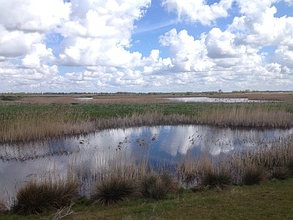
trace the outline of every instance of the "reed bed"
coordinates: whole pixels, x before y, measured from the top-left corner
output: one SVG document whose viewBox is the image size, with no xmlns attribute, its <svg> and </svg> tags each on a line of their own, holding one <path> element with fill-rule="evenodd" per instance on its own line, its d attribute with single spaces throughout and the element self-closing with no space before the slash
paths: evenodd
<svg viewBox="0 0 293 220">
<path fill-rule="evenodd" d="M 229 127 L 246 127 L 269 128 L 288 128 L 293 126 L 293 111 L 292 106 L 285 104 L 278 104 L 274 103 L 268 104 L 256 103 L 248 104 L 226 104 L 170 103 L 144 105 L 140 104 L 106 105 L 54 105 L 22 105 L 0 106 L 0 143 L 37 140 L 91 132 L 99 129 L 132 127 L 141 126 L 191 124 L 211 125 Z"/>
<path fill-rule="evenodd" d="M 4 143 L 21 142 L 27 142 L 33 140 L 41 140 L 48 139 L 54 137 L 61 137 L 65 135 L 85 133 L 94 130 L 94 123 L 87 120 L 80 120 L 81 116 L 76 112 L 72 112 L 70 108 L 62 107 L 55 108 L 51 107 L 52 108 L 24 108 L 23 110 L 19 109 L 10 109 L 13 113 L 7 112 L 3 112 L 0 116 L 0 142 Z"/>
<path fill-rule="evenodd" d="M 199 117 L 199 123 L 210 124 L 219 126 L 223 126 L 228 127 L 226 126 L 234 127 L 232 126 L 241 127 L 253 127 L 266 128 L 271 127 L 269 128 L 283 127 L 288 128 L 293 126 L 293 114 L 289 112 L 279 111 L 273 111 L 267 108 L 263 108 L 259 106 L 252 108 L 239 107 L 235 107 L 230 109 L 217 108 L 210 110 L 208 110 Z"/>
</svg>

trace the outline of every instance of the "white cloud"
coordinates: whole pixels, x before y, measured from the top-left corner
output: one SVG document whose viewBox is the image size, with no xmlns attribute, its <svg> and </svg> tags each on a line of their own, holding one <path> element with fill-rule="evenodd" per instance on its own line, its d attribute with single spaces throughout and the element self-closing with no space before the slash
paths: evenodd
<svg viewBox="0 0 293 220">
<path fill-rule="evenodd" d="M 264 0 L 260 1 L 250 0 L 235 0 L 240 9 L 240 13 L 246 15 L 252 19 L 257 19 L 261 13 L 265 11 L 269 8 L 270 8 L 272 4 L 278 1 L 279 0 Z"/>
<path fill-rule="evenodd" d="M 293 49 L 291 49 L 287 46 L 280 46 L 276 49 L 274 58 L 273 60 L 278 63 L 288 67 L 293 68 Z"/>
<path fill-rule="evenodd" d="M 34 44 L 31 53 L 29 53 L 22 59 L 22 63 L 24 67 L 29 68 L 39 68 L 46 63 L 54 61 L 55 57 L 53 56 L 52 49 L 48 48 L 46 48 L 46 45 L 42 44 Z"/>
<path fill-rule="evenodd" d="M 244 52 L 245 48 L 244 46 L 238 46 L 238 48 L 235 44 L 235 40 L 236 36 L 228 31 L 226 31 L 222 32 L 219 28 L 213 28 L 207 35 L 205 39 L 205 43 L 208 51 L 208 56 L 211 58 L 232 58 L 239 57 Z"/>
<path fill-rule="evenodd" d="M 2 56 L 6 58 L 7 59 L 24 55 L 29 51 L 32 44 L 40 42 L 42 38 L 42 36 L 38 33 L 30 32 L 32 33 L 25 33 L 21 31 L 15 30 L 11 31 L 7 31 L 0 23 L 0 56 Z"/>
<path fill-rule="evenodd" d="M 206 4 L 206 1 L 204 0 L 163 0 L 162 5 L 168 9 L 170 11 L 174 11 L 177 13 L 180 20 L 183 19 L 192 22 L 199 22 L 204 25 L 209 25 L 217 19 L 220 18 L 224 17 L 228 17 L 228 11 L 231 7 L 233 2 L 233 0 L 222 0 L 218 2 L 220 3 L 215 3 L 211 5 Z"/>
<path fill-rule="evenodd" d="M 138 1 L 82 1 L 72 0 L 72 11 L 71 20 L 65 24 L 62 33 L 65 37 L 63 44 L 63 48 L 60 55 L 61 63 L 68 65 L 94 65 L 117 66 L 125 68 L 131 68 L 131 67 L 139 64 L 141 58 L 141 54 L 137 52 L 131 53 L 126 48 L 130 47 L 131 33 L 134 28 L 134 21 L 139 19 L 143 15 L 144 11 L 150 4 L 150 0 Z"/>
<path fill-rule="evenodd" d="M 8 0 L 0 0 L 0 6 L 1 4 L 0 13 L 0 22 L 3 26 L 9 30 L 19 30 L 31 32 L 32 31 L 42 32 L 51 30 L 59 25 L 65 20 L 67 20 L 70 12 L 70 3 L 64 3 L 63 0 Z"/>
<path fill-rule="evenodd" d="M 206 0 L 163 0 L 162 4 L 166 12 L 175 12 L 182 22 L 177 22 L 172 13 L 166 14 L 171 20 L 163 19 L 157 25 L 150 27 L 154 20 L 144 20 L 141 27 L 139 21 L 151 6 L 151 0 L 109 0 L 105 1 L 95 0 L 72 0 L 66 3 L 62 0 L 0 0 L 0 81 L 5 83 L 1 86 L 0 91 L 106 91 L 173 91 L 216 90 L 221 88 L 225 90 L 256 89 L 292 89 L 293 75 L 293 17 L 287 16 L 277 17 L 279 0 L 221 0 L 209 5 Z M 158 32 L 169 26 L 171 30 L 163 34 Z M 49 40 L 50 36 L 59 36 L 55 42 Z M 292 0 L 284 0 L 288 5 L 292 5 Z M 134 40 L 140 43 L 132 45 Z M 150 17 L 154 11 L 150 10 Z"/>
<path fill-rule="evenodd" d="M 284 0 L 289 6 L 293 6 L 293 0 Z"/>
<path fill-rule="evenodd" d="M 188 34 L 186 30 L 183 30 L 178 33 L 175 29 L 173 29 L 160 38 L 160 43 L 164 46 L 169 46 L 170 50 L 170 57 L 172 61 L 173 71 L 183 72 L 188 71 L 203 71 L 210 68 L 213 64 L 207 59 L 207 51 L 205 47 L 203 39 L 199 40 L 195 40 L 193 37 Z"/>
</svg>

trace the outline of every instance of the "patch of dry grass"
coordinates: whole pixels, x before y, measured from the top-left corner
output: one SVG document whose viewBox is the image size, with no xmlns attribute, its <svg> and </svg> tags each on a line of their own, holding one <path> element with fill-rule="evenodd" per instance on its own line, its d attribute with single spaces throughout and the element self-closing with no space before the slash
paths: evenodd
<svg viewBox="0 0 293 220">
<path fill-rule="evenodd" d="M 64 181 L 58 180 L 60 181 L 54 181 L 50 180 L 41 182 L 33 181 L 29 182 L 17 192 L 15 204 L 12 208 L 13 212 L 20 214 L 32 214 L 55 210 L 68 206 L 76 199 L 78 191 L 78 186 L 76 181 L 70 180 Z"/>
</svg>

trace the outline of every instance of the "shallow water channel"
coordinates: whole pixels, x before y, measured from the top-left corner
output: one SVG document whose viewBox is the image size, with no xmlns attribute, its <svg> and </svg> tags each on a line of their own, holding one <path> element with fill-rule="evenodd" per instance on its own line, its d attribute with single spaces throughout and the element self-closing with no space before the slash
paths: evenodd
<svg viewBox="0 0 293 220">
<path fill-rule="evenodd" d="M 41 178 L 51 176 L 65 176 L 69 169 L 73 172 L 77 172 L 82 175 L 92 174 L 104 168 L 109 167 L 111 163 L 118 162 L 122 164 L 132 163 L 146 158 L 152 165 L 161 164 L 175 164 L 188 154 L 196 157 L 204 153 L 216 157 L 220 155 L 240 151 L 251 150 L 261 145 L 269 146 L 277 142 L 281 142 L 293 136 L 293 129 L 282 130 L 278 129 L 257 130 L 255 129 L 241 129 L 221 128 L 209 126 L 200 126 L 186 125 L 184 126 L 160 126 L 105 130 L 86 135 L 61 138 L 53 140 L 33 143 L 13 145 L 0 145 L 0 195 L 13 198 L 17 189 L 28 181 L 33 177 Z"/>
</svg>

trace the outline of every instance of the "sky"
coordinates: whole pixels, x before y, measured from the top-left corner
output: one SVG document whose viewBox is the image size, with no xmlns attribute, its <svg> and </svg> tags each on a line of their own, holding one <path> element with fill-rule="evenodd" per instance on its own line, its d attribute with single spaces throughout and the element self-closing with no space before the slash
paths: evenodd
<svg viewBox="0 0 293 220">
<path fill-rule="evenodd" d="M 8 0 L 0 0 L 0 92 L 122 92 L 176 92 L 231 91 L 250 90 L 293 91 L 293 0 Z"/>
</svg>

